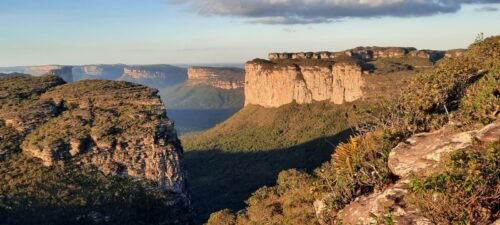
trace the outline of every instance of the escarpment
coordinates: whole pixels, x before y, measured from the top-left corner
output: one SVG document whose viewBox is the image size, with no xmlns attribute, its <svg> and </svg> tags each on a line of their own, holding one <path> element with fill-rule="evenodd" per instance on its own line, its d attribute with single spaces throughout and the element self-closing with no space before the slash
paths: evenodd
<svg viewBox="0 0 500 225">
<path fill-rule="evenodd" d="M 362 97 L 362 88 L 364 84 L 362 77 L 362 69 L 360 65 L 355 63 L 341 63 L 327 62 L 317 65 L 313 64 L 299 63 L 283 64 L 266 61 L 255 60 L 246 64 L 245 93 L 245 105 L 253 104 L 268 107 L 277 107 L 294 101 L 300 104 L 316 101 L 328 101 L 338 104 L 342 104 L 346 102 L 351 102 Z"/>
<path fill-rule="evenodd" d="M 162 88 L 174 86 L 183 82 L 187 81 L 187 72 L 185 68 L 183 68 L 167 65 L 147 65 L 143 66 L 128 66 L 124 67 L 123 73 L 119 80 L 127 81 L 141 84 L 156 88 Z"/>
<path fill-rule="evenodd" d="M 359 100 L 368 100 L 384 98 L 391 98 L 399 94 L 400 90 L 413 75 L 422 70 L 432 69 L 435 62 L 445 57 L 460 57 L 465 50 L 438 51 L 434 50 L 418 50 L 414 48 L 390 47 L 360 47 L 339 52 L 269 53 L 269 60 L 257 59 L 246 63 L 245 88 L 245 105 L 253 104 L 268 107 L 278 107 L 295 101 L 300 104 L 309 103 L 316 101 L 328 101 L 338 105 Z"/>
<path fill-rule="evenodd" d="M 227 68 L 205 67 L 189 67 L 188 70 L 188 86 L 194 86 L 205 85 L 212 86 L 218 88 L 227 90 L 238 89 L 243 88 L 244 84 L 244 70 L 237 68 Z"/>
<path fill-rule="evenodd" d="M 72 82 L 74 81 L 73 72 L 72 74 L 73 67 L 69 66 L 51 65 L 47 65 L 49 66 L 37 66 L 29 67 L 25 69 L 24 73 L 36 76 L 45 75 L 49 74 L 50 75 L 54 75 L 62 78 L 64 81 L 68 82 Z"/>
<path fill-rule="evenodd" d="M 82 81 L 66 84 L 60 78 L 53 76 L 27 77 L 2 78 L 0 118 L 2 126 L 13 128 L 15 134 L 22 137 L 20 148 L 23 154 L 40 159 L 45 166 L 59 165 L 69 162 L 93 166 L 105 174 L 135 177 L 156 182 L 161 189 L 177 193 L 185 193 L 185 178 L 181 163 L 183 152 L 172 121 L 167 117 L 165 108 L 156 90 L 139 85 L 121 81 Z"/>
<path fill-rule="evenodd" d="M 445 57 L 457 57 L 462 55 L 467 50 L 463 49 L 455 49 L 446 51 L 434 50 L 421 50 L 411 47 L 358 47 L 356 48 L 338 52 L 312 52 L 290 53 L 269 53 L 268 57 L 269 60 L 288 59 L 321 59 L 325 60 L 332 59 L 336 59 L 345 55 L 364 60 L 371 60 L 385 58 L 391 58 L 414 57 L 436 61 Z"/>
</svg>

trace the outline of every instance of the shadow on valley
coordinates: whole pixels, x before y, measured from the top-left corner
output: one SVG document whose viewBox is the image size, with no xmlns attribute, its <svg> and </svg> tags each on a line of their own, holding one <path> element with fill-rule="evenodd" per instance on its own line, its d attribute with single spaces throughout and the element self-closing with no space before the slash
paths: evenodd
<svg viewBox="0 0 500 225">
<path fill-rule="evenodd" d="M 198 222 L 205 222 L 211 213 L 226 208 L 236 211 L 245 207 L 244 201 L 254 192 L 260 187 L 274 185 L 279 173 L 283 170 L 294 168 L 310 171 L 319 166 L 330 159 L 334 146 L 345 140 L 353 133 L 352 129 L 347 129 L 333 136 L 318 138 L 302 144 L 288 148 L 264 151 L 253 151 L 251 152 L 239 149 L 232 151 L 224 151 L 216 149 L 212 150 L 193 150 L 185 153 L 185 164 L 189 177 L 189 187 L 193 205 L 198 215 Z"/>
</svg>

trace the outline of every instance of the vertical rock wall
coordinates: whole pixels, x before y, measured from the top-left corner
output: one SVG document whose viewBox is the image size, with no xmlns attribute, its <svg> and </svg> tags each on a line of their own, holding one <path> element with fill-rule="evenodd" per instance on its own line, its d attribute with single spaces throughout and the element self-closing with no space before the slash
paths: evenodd
<svg viewBox="0 0 500 225">
<path fill-rule="evenodd" d="M 327 62 L 315 64 L 287 63 L 275 63 L 263 60 L 254 60 L 246 64 L 245 89 L 245 105 L 253 104 L 268 107 L 278 107 L 282 105 L 288 104 L 294 101 L 300 104 L 311 103 L 314 101 L 328 101 L 338 104 L 355 101 L 363 97 L 363 91 L 364 81 L 362 75 L 362 68 L 358 64 L 352 63 L 339 63 Z"/>
</svg>

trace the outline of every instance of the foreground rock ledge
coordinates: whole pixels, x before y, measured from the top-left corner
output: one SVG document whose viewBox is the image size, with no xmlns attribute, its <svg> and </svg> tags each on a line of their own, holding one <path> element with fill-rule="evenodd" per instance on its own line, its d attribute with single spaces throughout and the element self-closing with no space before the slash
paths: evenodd
<svg viewBox="0 0 500 225">
<path fill-rule="evenodd" d="M 391 209 L 395 224 L 410 225 L 417 224 L 421 225 L 428 224 L 434 224 L 425 218 L 418 216 L 417 211 L 405 201 L 408 194 L 407 184 L 412 174 L 429 175 L 438 171 L 444 160 L 445 156 L 454 151 L 465 148 L 471 145 L 474 140 L 480 141 L 488 143 L 500 139 L 500 120 L 497 121 L 479 130 L 464 132 L 455 132 L 451 126 L 445 127 L 435 132 L 415 135 L 406 141 L 398 145 L 391 153 L 389 157 L 389 166 L 392 172 L 400 177 L 400 180 L 383 191 L 360 197 L 340 211 L 337 218 L 345 224 L 377 224 L 377 218 L 382 218 L 387 213 L 387 209 Z"/>
</svg>

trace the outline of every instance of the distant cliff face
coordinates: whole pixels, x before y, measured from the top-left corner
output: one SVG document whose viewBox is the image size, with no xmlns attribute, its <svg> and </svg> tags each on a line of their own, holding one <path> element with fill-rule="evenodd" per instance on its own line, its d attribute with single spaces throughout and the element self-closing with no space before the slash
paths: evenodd
<svg viewBox="0 0 500 225">
<path fill-rule="evenodd" d="M 72 82 L 75 80 L 74 79 L 71 66 L 47 65 L 49 66 L 39 66 L 27 67 L 24 72 L 24 73 L 29 74 L 34 76 L 47 75 L 47 74 L 51 75 L 55 75 L 62 78 L 64 81 L 68 82 Z"/>
<path fill-rule="evenodd" d="M 187 70 L 183 68 L 167 65 L 150 65 L 146 66 L 127 66 L 125 67 L 122 75 L 119 79 L 121 80 L 143 84 L 152 87 L 157 88 L 161 88 L 170 87 L 181 83 L 187 81 Z"/>
<path fill-rule="evenodd" d="M 101 79 L 112 80 L 118 79 L 119 77 L 123 75 L 125 65 L 119 64 L 115 65 L 93 65 L 75 66 L 73 70 L 73 74 L 75 75 L 75 80 Z"/>
<path fill-rule="evenodd" d="M 47 166 L 59 164 L 69 160 L 94 166 L 105 174 L 137 177 L 157 182 L 162 189 L 178 193 L 185 192 L 185 178 L 181 163 L 183 152 L 173 124 L 166 115 L 165 108 L 155 90 L 139 85 L 121 81 L 82 81 L 66 84 L 56 76 L 26 77 L 2 78 L 1 89 L 0 96 L 0 126 L 12 127 L 15 134 L 23 137 L 21 147 L 23 153 L 29 156 L 38 158 Z M 7 151 L 2 155 L 9 155 Z"/>
<path fill-rule="evenodd" d="M 244 70 L 237 68 L 226 68 L 204 67 L 190 67 L 188 70 L 188 85 L 191 86 L 205 85 L 212 86 L 217 88 L 229 90 L 234 89 L 238 89 L 243 88 L 244 84 Z"/>
<path fill-rule="evenodd" d="M 354 101 L 363 97 L 362 87 L 364 86 L 364 81 L 362 77 L 362 70 L 361 66 L 355 63 L 339 63 L 327 62 L 316 64 L 305 64 L 300 63 L 282 64 L 259 60 L 255 60 L 246 64 L 245 95 L 245 105 L 253 104 L 268 107 L 277 107 L 295 101 L 300 104 L 316 101 L 329 101 L 337 104 L 341 104 Z"/>
</svg>

